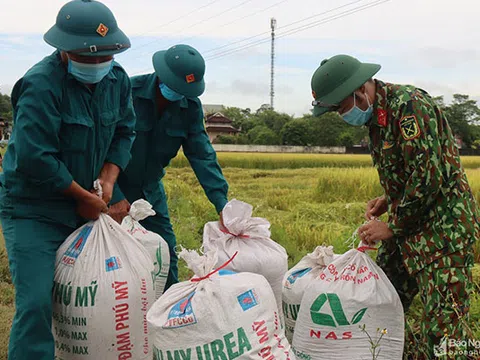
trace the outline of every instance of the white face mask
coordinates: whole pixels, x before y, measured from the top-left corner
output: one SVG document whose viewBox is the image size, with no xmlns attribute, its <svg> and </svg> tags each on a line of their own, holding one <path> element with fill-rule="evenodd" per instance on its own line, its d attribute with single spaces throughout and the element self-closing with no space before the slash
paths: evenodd
<svg viewBox="0 0 480 360">
<path fill-rule="evenodd" d="M 342 114 L 341 115 L 344 121 L 351 125 L 356 126 L 362 126 L 366 124 L 370 119 L 372 115 L 373 111 L 373 106 L 370 102 L 367 93 L 365 93 L 366 99 L 367 99 L 368 107 L 365 111 L 356 106 L 356 97 L 354 92 L 354 104 L 352 108 L 348 111 Z"/>
<path fill-rule="evenodd" d="M 70 73 L 79 81 L 86 84 L 95 84 L 99 82 L 109 73 L 113 66 L 113 60 L 106 61 L 101 63 L 95 64 L 82 63 L 74 61 L 69 58 L 68 61 L 68 72 Z"/>
</svg>

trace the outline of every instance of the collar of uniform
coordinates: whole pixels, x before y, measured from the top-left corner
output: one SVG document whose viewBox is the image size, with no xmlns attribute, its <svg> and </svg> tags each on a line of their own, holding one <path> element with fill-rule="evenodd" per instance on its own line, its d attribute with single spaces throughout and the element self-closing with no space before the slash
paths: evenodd
<svg viewBox="0 0 480 360">
<path fill-rule="evenodd" d="M 113 80 L 117 80 L 117 78 L 113 71 L 113 67 L 120 67 L 121 69 L 121 66 L 117 63 L 114 61 L 113 60 L 113 65 L 112 69 L 106 76 L 107 79 Z"/>
<path fill-rule="evenodd" d="M 145 75 L 145 79 L 143 85 L 136 90 L 136 96 L 150 100 L 155 103 L 157 91 L 157 77 L 155 73 Z M 188 108 L 188 102 L 187 98 L 183 98 L 183 99 L 179 101 L 179 106 L 182 108 Z M 171 103 L 174 104 L 176 103 Z"/>
<path fill-rule="evenodd" d="M 387 111 L 387 101 L 388 89 L 387 85 L 383 82 L 379 80 L 375 79 L 376 89 L 376 94 L 373 113 L 372 118 L 371 125 L 374 126 L 386 127 L 387 115 L 386 117 Z"/>
</svg>

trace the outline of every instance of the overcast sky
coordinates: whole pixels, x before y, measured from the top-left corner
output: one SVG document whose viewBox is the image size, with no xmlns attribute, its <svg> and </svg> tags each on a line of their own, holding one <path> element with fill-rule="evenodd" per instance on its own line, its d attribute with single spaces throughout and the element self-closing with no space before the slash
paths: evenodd
<svg viewBox="0 0 480 360">
<path fill-rule="evenodd" d="M 480 2 L 473 0 L 392 0 L 382 3 L 376 0 L 181 0 L 174 1 L 155 0 L 104 0 L 117 18 L 119 26 L 132 40 L 132 48 L 115 58 L 130 75 L 152 72 L 151 57 L 154 52 L 179 43 L 185 43 L 196 47 L 207 60 L 206 91 L 201 98 L 205 104 L 219 104 L 257 109 L 261 104 L 269 102 L 270 73 L 270 18 L 274 16 L 277 20 L 275 110 L 298 115 L 308 112 L 311 101 L 310 78 L 322 59 L 341 53 L 353 55 L 364 61 L 380 63 L 383 69 L 376 76 L 384 81 L 415 84 L 434 95 L 445 95 L 447 102 L 453 93 L 465 93 L 480 101 L 480 20 Z M 52 0 L 45 1 L 31 0 L 12 1 L 0 0 L 0 91 L 9 94 L 13 85 L 32 65 L 55 50 L 43 41 L 43 34 L 54 24 L 57 12 L 66 1 Z M 255 41 L 261 44 L 249 47 Z M 364 6 L 373 6 L 359 11 Z"/>
</svg>

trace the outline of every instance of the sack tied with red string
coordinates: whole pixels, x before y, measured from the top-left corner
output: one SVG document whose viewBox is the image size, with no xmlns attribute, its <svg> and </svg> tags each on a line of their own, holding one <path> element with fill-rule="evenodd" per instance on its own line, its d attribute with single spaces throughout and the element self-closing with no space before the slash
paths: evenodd
<svg viewBox="0 0 480 360">
<path fill-rule="evenodd" d="M 153 336 L 155 356 L 157 360 L 179 359 L 200 360 L 227 359 L 294 359 L 290 346 L 281 328 L 275 299 L 271 288 L 263 276 L 250 273 L 235 273 L 226 269 L 239 253 L 234 254 L 226 263 L 216 267 L 218 260 L 216 249 L 212 249 L 201 256 L 196 251 L 182 250 L 179 256 L 195 274 L 191 280 L 175 284 L 156 301 L 148 313 L 147 317 Z"/>
<path fill-rule="evenodd" d="M 383 360 L 401 360 L 403 356 L 404 336 L 404 312 L 398 293 L 382 270 L 364 251 L 370 248 L 362 247 L 350 250 L 330 263 L 306 289 L 302 300 L 294 331 L 293 346 L 298 359 L 327 359 L 331 360 L 364 359 L 372 359 L 371 344 L 368 335 L 375 341 L 381 337 L 376 359 Z"/>
<path fill-rule="evenodd" d="M 283 313 L 285 317 L 285 330 L 287 339 L 292 343 L 295 324 L 305 290 L 312 282 L 317 280 L 320 274 L 325 268 L 329 264 L 337 257 L 342 256 L 334 254 L 332 246 L 317 246 L 315 250 L 302 258 L 299 263 L 289 270 L 285 275 L 283 281 L 282 295 L 283 305 Z"/>
<path fill-rule="evenodd" d="M 150 360 L 152 356 L 152 348 L 147 319 L 147 312 L 154 300 L 154 291 L 152 278 L 153 264 L 149 254 L 141 244 L 108 215 L 102 213 L 98 220 L 88 222 L 70 235 L 57 251 L 54 284 L 52 296 L 53 310 L 52 330 L 55 338 L 55 359 L 70 360 L 112 360 L 123 359 Z"/>
<path fill-rule="evenodd" d="M 222 264 L 232 257 L 234 253 L 238 252 L 236 258 L 226 268 L 236 272 L 249 272 L 262 275 L 266 278 L 273 290 L 278 308 L 281 315 L 283 325 L 283 315 L 281 310 L 282 302 L 282 280 L 288 269 L 288 255 L 282 246 L 271 239 L 270 224 L 265 218 L 252 217 L 253 207 L 246 203 L 233 199 L 225 207 L 222 212 L 225 228 L 218 222 L 210 222 L 205 225 L 203 236 L 203 245 L 206 251 L 216 249 L 218 253 L 218 265 Z"/>
<path fill-rule="evenodd" d="M 151 204 L 142 198 L 132 203 L 129 213 L 122 221 L 121 226 L 143 245 L 151 257 L 154 268 L 154 276 L 153 281 L 155 292 L 155 301 L 163 294 L 168 276 L 170 264 L 170 256 L 168 244 L 159 234 L 149 231 L 142 226 L 139 222 L 150 216 L 154 216 L 156 213 L 153 209 Z"/>
</svg>

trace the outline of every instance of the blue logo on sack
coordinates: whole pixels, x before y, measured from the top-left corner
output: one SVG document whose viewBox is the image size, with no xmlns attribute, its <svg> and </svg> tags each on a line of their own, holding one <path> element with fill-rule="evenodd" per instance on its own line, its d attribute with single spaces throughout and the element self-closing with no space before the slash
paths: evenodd
<svg viewBox="0 0 480 360">
<path fill-rule="evenodd" d="M 218 274 L 221 276 L 230 275 L 234 275 L 237 273 L 235 272 L 230 270 L 226 270 L 222 269 L 223 270 L 218 271 Z"/>
<path fill-rule="evenodd" d="M 193 311 L 192 305 L 191 301 L 195 293 L 194 291 L 192 294 L 176 303 L 171 309 L 166 322 L 163 326 L 163 328 L 168 329 L 178 328 L 196 324 L 197 322 L 195 315 Z"/>
<path fill-rule="evenodd" d="M 64 254 L 62 258 L 62 263 L 69 266 L 73 266 L 76 260 L 81 253 L 92 230 L 93 226 L 85 226 L 73 241 Z"/>
<path fill-rule="evenodd" d="M 284 287 L 289 288 L 294 284 L 297 279 L 302 277 L 308 273 L 313 269 L 311 268 L 305 268 L 307 269 L 303 269 L 295 271 L 287 277 Z"/>
<path fill-rule="evenodd" d="M 252 289 L 238 296 L 237 299 L 243 311 L 245 311 L 257 305 L 258 305 L 258 303 L 255 295 Z"/>
<path fill-rule="evenodd" d="M 106 259 L 106 272 L 116 270 L 122 267 L 120 259 L 117 257 L 112 257 L 108 259 Z"/>
</svg>

